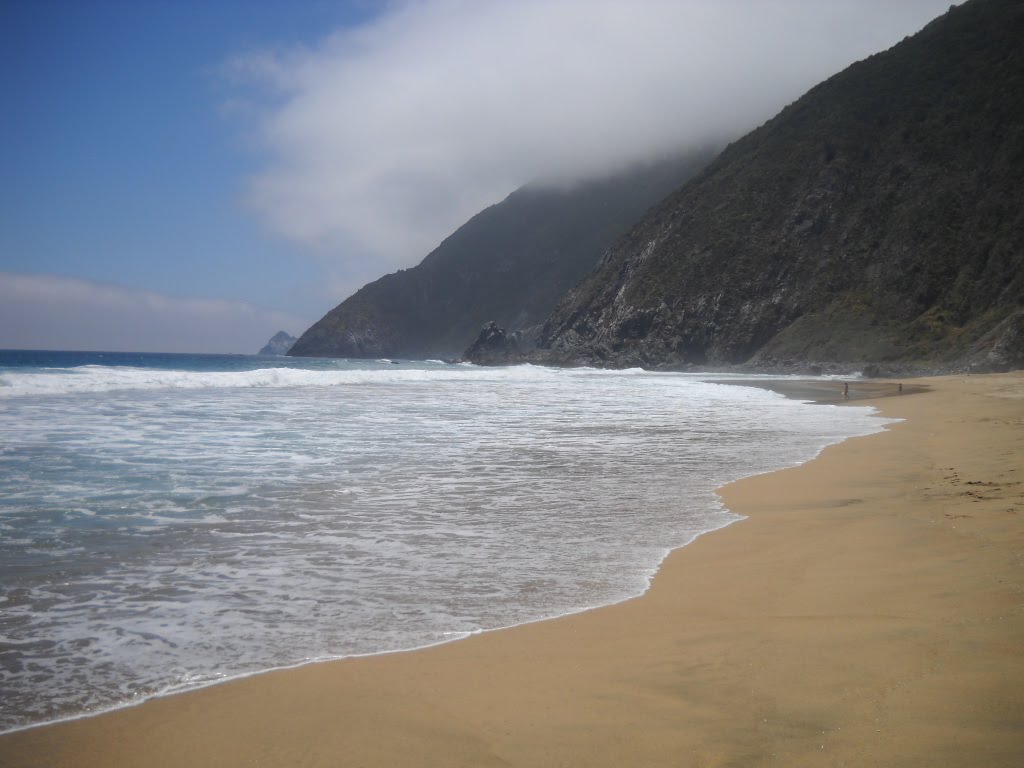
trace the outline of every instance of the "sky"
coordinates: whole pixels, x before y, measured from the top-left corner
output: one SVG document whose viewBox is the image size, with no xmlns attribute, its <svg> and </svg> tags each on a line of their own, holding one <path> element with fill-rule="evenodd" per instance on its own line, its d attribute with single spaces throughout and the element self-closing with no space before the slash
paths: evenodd
<svg viewBox="0 0 1024 768">
<path fill-rule="evenodd" d="M 385 2 L 364 0 L 0 0 L 0 348 L 254 353 L 278 329 L 298 334 L 366 282 L 417 263 L 468 218 L 528 182 L 565 186 L 712 141 L 734 139 L 765 121 L 820 80 L 920 29 L 949 6 L 949 0 L 416 0 Z"/>
</svg>

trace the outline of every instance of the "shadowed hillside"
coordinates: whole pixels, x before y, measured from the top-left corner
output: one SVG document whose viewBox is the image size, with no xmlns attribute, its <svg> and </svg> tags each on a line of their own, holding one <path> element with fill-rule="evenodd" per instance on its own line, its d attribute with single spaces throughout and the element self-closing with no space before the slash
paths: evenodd
<svg viewBox="0 0 1024 768">
<path fill-rule="evenodd" d="M 548 349 L 535 357 L 547 361 L 612 365 L 733 364 L 772 366 L 827 362 L 1004 367 L 1024 365 L 1024 28 L 1024 4 L 1018 0 L 972 0 L 950 11 L 892 49 L 857 63 L 819 85 L 760 128 L 728 147 L 706 170 L 651 211 L 609 250 L 593 273 L 567 295 L 545 325 L 539 342 Z"/>
<path fill-rule="evenodd" d="M 344 357 L 455 357 L 461 354 L 486 321 L 495 320 L 512 331 L 540 325 L 564 294 L 595 266 L 603 251 L 649 208 L 707 164 L 714 154 L 708 149 L 675 160 L 562 190 L 525 187 L 473 217 L 415 267 L 390 274 L 360 289 L 305 332 L 291 349 L 289 355 Z"/>
</svg>

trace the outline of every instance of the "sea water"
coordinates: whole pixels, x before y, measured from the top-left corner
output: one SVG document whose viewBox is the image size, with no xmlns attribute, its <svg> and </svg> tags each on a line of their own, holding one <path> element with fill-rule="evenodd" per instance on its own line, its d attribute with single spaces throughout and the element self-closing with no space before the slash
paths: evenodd
<svg viewBox="0 0 1024 768">
<path fill-rule="evenodd" d="M 757 388 L 724 385 L 684 374 L 520 367 L 488 368 L 434 362 L 314 360 L 259 357 L 0 352 L 0 731 L 100 711 L 158 695 L 283 666 L 432 645 L 480 632 L 610 604 L 642 593 L 667 552 L 738 518 L 723 508 L 713 490 L 737 478 L 804 462 L 830 443 L 880 430 L 885 423 L 867 408 L 809 405 Z"/>
</svg>

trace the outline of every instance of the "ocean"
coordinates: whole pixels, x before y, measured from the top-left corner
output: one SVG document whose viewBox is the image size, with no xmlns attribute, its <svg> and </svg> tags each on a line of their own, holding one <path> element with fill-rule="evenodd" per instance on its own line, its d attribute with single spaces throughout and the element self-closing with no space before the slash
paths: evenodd
<svg viewBox="0 0 1024 768">
<path fill-rule="evenodd" d="M 887 422 L 868 408 L 805 404 L 758 388 L 711 383 L 726 376 L 532 367 L 485 368 L 440 362 L 322 360 L 240 356 L 0 351 L 0 731 L 117 708 L 157 696 L 273 669 L 316 661 L 429 646 L 489 630 L 567 614 L 640 596 L 668 552 L 739 518 L 722 507 L 714 489 L 738 478 L 805 462 L 830 443 L 879 431 Z"/>
</svg>

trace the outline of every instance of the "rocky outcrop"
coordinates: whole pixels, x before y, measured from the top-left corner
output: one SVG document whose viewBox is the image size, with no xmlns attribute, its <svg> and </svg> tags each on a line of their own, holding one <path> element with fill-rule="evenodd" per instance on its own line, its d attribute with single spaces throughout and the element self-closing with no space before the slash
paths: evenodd
<svg viewBox="0 0 1024 768">
<path fill-rule="evenodd" d="M 284 331 L 278 331 L 257 354 L 261 356 L 282 356 L 287 354 L 297 340 L 296 337 L 292 336 Z"/>
<path fill-rule="evenodd" d="M 975 344 L 968 358 L 970 369 L 975 372 L 1002 372 L 1024 368 L 1024 310 L 1015 313 L 998 325 Z"/>
<path fill-rule="evenodd" d="M 520 358 L 521 353 L 514 339 L 507 336 L 505 330 L 492 321 L 485 324 L 477 338 L 464 354 L 464 359 L 469 362 L 485 365 L 492 365 L 505 364 Z"/>
<path fill-rule="evenodd" d="M 689 178 L 714 157 L 711 149 L 561 190 L 527 186 L 513 193 L 506 200 L 481 212 L 455 232 L 417 266 L 388 275 L 360 289 L 307 330 L 291 350 L 291 355 L 368 358 L 447 358 L 460 356 L 485 321 L 493 319 L 511 332 L 542 324 L 564 293 L 592 269 L 605 249 L 650 207 Z"/>
<path fill-rule="evenodd" d="M 462 360 L 480 365 L 504 365 L 525 362 L 525 357 L 536 349 L 536 335 L 541 330 L 539 326 L 518 330 L 509 334 L 493 320 L 484 325 L 474 343 L 463 353 Z"/>
<path fill-rule="evenodd" d="M 651 211 L 608 250 L 594 271 L 567 295 L 544 325 L 534 361 L 622 366 L 750 364 L 771 369 L 813 362 L 913 366 L 1019 365 L 1020 310 L 1024 303 L 1024 44 L 1024 5 L 1018 0 L 969 0 L 886 52 L 867 58 L 819 85 L 760 128 L 728 147 L 706 170 Z"/>
</svg>

